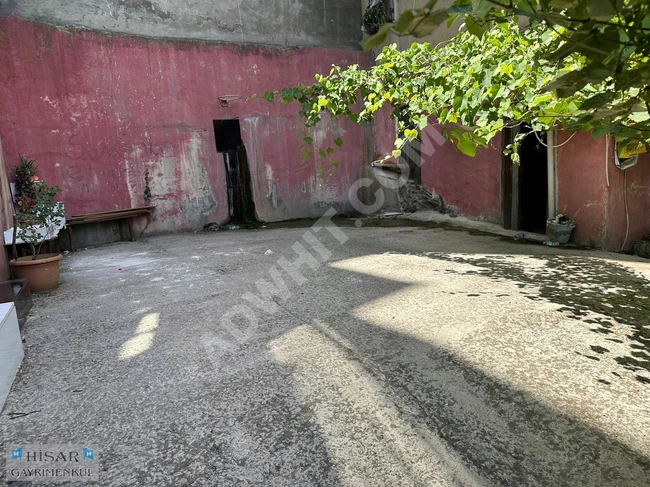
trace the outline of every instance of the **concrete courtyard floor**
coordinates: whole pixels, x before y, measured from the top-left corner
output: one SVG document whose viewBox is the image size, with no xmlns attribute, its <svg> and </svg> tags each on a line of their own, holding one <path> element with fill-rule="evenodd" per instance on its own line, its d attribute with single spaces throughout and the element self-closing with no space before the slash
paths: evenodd
<svg viewBox="0 0 650 487">
<path fill-rule="evenodd" d="M 650 486 L 650 262 L 611 253 L 559 249 L 437 228 L 402 226 L 387 228 L 347 225 L 339 233 L 305 227 L 161 236 L 77 252 L 65 257 L 59 290 L 37 297 L 25 330 L 26 357 L 0 419 L 3 452 L 9 444 L 93 444 L 103 469 L 99 486 L 475 486 Z M 312 254 L 296 272 L 296 241 Z"/>
</svg>

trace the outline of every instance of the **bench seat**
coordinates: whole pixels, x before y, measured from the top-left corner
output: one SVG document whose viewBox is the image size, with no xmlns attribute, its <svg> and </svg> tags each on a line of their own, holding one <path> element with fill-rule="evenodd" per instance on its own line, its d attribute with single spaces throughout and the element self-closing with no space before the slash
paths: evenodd
<svg viewBox="0 0 650 487">
<path fill-rule="evenodd" d="M 75 251 L 73 238 L 72 227 L 78 225 L 114 221 L 118 221 L 120 225 L 120 235 L 122 235 L 122 224 L 126 221 L 130 241 L 135 241 L 133 229 L 133 218 L 140 216 L 149 216 L 155 208 L 154 206 L 144 206 L 138 207 L 99 212 L 68 216 L 66 218 L 66 227 L 70 243 L 71 251 Z"/>
</svg>

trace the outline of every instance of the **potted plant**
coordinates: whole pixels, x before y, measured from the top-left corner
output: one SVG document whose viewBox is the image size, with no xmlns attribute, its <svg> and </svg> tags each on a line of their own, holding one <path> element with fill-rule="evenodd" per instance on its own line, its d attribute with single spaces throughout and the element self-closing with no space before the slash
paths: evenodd
<svg viewBox="0 0 650 487">
<path fill-rule="evenodd" d="M 576 226 L 576 222 L 570 218 L 559 213 L 554 219 L 547 220 L 547 234 L 551 237 L 552 241 L 557 242 L 561 244 L 565 244 L 569 242 L 572 232 Z"/>
<path fill-rule="evenodd" d="M 34 160 L 21 155 L 20 158 L 20 164 L 16 167 L 15 174 L 15 196 L 16 204 L 20 210 L 23 206 L 27 206 L 36 199 L 36 191 L 35 180 L 37 179 L 36 172 L 37 167 Z"/>
<path fill-rule="evenodd" d="M 53 199 L 61 190 L 57 187 L 49 187 L 42 181 L 35 182 L 35 170 L 34 161 L 28 161 L 21 156 L 21 164 L 16 171 L 16 189 L 17 209 L 14 221 L 14 235 L 13 240 L 14 258 L 9 262 L 17 278 L 23 278 L 27 279 L 33 292 L 42 292 L 57 288 L 59 280 L 59 263 L 62 258 L 61 253 L 53 253 L 41 254 L 43 244 L 54 237 L 56 230 L 61 227 L 65 214 L 62 204 Z M 17 239 L 27 244 L 31 255 L 18 257 L 16 250 L 16 243 Z"/>
</svg>

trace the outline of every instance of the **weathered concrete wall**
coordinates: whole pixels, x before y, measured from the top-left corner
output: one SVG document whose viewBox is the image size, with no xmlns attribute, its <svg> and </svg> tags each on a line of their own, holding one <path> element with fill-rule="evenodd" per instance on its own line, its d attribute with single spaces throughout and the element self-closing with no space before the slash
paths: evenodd
<svg viewBox="0 0 650 487">
<path fill-rule="evenodd" d="M 557 155 L 557 212 L 571 216 L 578 224 L 573 236 L 573 242 L 619 251 L 625 242 L 625 249 L 629 250 L 635 240 L 639 240 L 650 233 L 650 154 L 642 155 L 637 165 L 623 171 L 614 164 L 614 146 L 612 142 L 606 155 L 606 138 L 594 139 L 590 133 L 578 133 L 564 145 L 570 135 L 559 131 Z M 422 182 L 427 189 L 443 197 L 446 203 L 455 207 L 464 216 L 502 223 L 503 204 L 501 178 L 502 150 L 500 137 L 495 137 L 489 149 L 480 149 L 475 158 L 465 157 L 450 142 L 439 144 L 434 141 L 428 145 L 435 150 L 431 156 L 423 157 L 421 166 Z M 378 156 L 388 153 L 393 149 L 394 131 L 394 122 L 382 116 L 376 122 Z M 625 197 L 626 188 L 629 219 L 629 233 L 626 241 L 626 220 Z"/>
<path fill-rule="evenodd" d="M 394 44 L 401 50 L 405 50 L 409 48 L 413 42 L 423 43 L 427 42 L 435 46 L 454 37 L 460 31 L 464 21 L 461 15 L 449 28 L 446 22 L 436 28 L 430 35 L 418 38 L 411 36 L 398 36 L 392 33 L 388 35 L 384 43 L 372 50 L 376 56 L 385 45 Z M 409 10 L 423 7 L 427 4 L 429 0 L 394 0 L 396 20 L 403 13 Z M 455 0 L 438 0 L 434 7 L 434 11 L 440 9 L 448 9 Z M 370 0 L 361 0 L 362 12 L 362 16 L 370 3 Z M 528 20 L 524 17 L 520 17 L 519 24 L 522 28 L 528 25 Z"/>
<path fill-rule="evenodd" d="M 0 130 L 7 167 L 16 164 L 17 152 L 38 159 L 39 173 L 50 184 L 59 186 L 69 214 L 92 212 L 145 204 L 145 187 L 150 186 L 152 204 L 157 205 L 155 220 L 147 230 L 163 231 L 198 227 L 208 221 L 222 221 L 228 216 L 223 157 L 216 152 L 213 119 L 240 119 L 250 164 L 256 208 L 260 218 L 269 221 L 316 216 L 331 204 L 344 209 L 349 185 L 359 176 L 364 159 L 363 130 L 354 124 L 327 121 L 312 132 L 316 150 L 331 145 L 331 136 L 341 136 L 346 143 L 334 153 L 341 166 L 335 170 L 317 155 L 301 165 L 301 140 L 296 135 L 302 125 L 297 106 L 273 105 L 260 98 L 247 100 L 247 95 L 312 81 L 314 73 L 329 71 L 331 64 L 368 64 L 368 56 L 361 52 L 314 48 L 272 48 L 106 36 L 90 32 L 64 31 L 9 16 L 0 22 Z M 227 108 L 220 107 L 219 95 L 242 95 Z"/>
<path fill-rule="evenodd" d="M 422 184 L 430 191 L 437 195 L 442 196 L 446 204 L 454 206 L 459 213 L 467 217 L 502 223 L 501 201 L 501 138 L 496 136 L 488 149 L 479 149 L 475 158 L 463 155 L 454 145 L 443 139 L 440 126 L 436 124 L 427 128 L 421 136 L 422 141 L 421 174 Z M 380 113 L 375 122 L 376 140 L 376 159 L 390 154 L 394 147 L 396 127 L 395 121 L 390 119 L 389 110 L 385 109 Z"/>
<path fill-rule="evenodd" d="M 650 157 L 646 155 L 640 157 L 639 163 L 623 172 L 614 164 L 614 144 L 610 143 L 608 153 L 605 137 L 594 140 L 590 133 L 578 133 L 565 145 L 557 149 L 558 201 L 558 211 L 572 217 L 578 223 L 573 238 L 577 242 L 599 246 L 611 250 L 620 250 L 624 243 L 626 251 L 630 249 L 634 240 L 638 240 L 650 233 Z M 626 227 L 625 193 L 626 189 L 625 175 L 627 172 L 627 203 L 629 215 L 629 236 L 625 242 Z M 568 134 L 560 133 L 558 139 L 559 145 L 568 139 Z"/>
<path fill-rule="evenodd" d="M 491 148 L 477 150 L 477 157 L 469 157 L 462 154 L 452 143 L 448 142 L 438 147 L 432 156 L 423 158 L 422 173 L 423 184 L 430 190 L 443 197 L 445 203 L 456 208 L 460 214 L 483 220 L 498 223 L 502 223 L 501 198 L 501 150 L 500 137 L 496 137 L 491 142 Z"/>
<path fill-rule="evenodd" d="M 608 221 L 607 229 L 608 249 L 617 250 L 625 243 L 625 250 L 631 249 L 634 241 L 642 239 L 650 233 L 650 154 L 641 155 L 638 163 L 624 172 L 617 168 L 610 176 L 611 189 L 607 215 Z M 625 192 L 627 190 L 627 204 L 629 215 L 629 232 L 625 241 L 626 225 Z M 624 180 L 627 173 L 627 181 Z"/>
<path fill-rule="evenodd" d="M 359 49 L 361 17 L 361 5 L 357 2 L 346 0 L 206 0 L 179 1 L 175 0 L 76 0 L 72 2 L 64 0 L 1 0 L 5 5 L 3 11 L 12 12 L 26 19 L 62 26 L 154 37 L 178 38 L 290 46 L 314 46 Z"/>
</svg>

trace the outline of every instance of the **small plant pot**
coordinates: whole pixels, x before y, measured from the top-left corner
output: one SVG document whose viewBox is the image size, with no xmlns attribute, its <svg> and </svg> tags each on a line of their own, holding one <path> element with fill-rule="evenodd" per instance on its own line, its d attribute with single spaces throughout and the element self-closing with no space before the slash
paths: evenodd
<svg viewBox="0 0 650 487">
<path fill-rule="evenodd" d="M 13 259 L 9 263 L 18 279 L 27 279 L 33 293 L 39 293 L 48 291 L 56 288 L 59 283 L 59 263 L 62 258 L 62 254 L 41 254 L 34 260 L 32 256 L 21 257 L 17 259 Z"/>
<path fill-rule="evenodd" d="M 552 240 L 561 244 L 565 244 L 569 242 L 572 232 L 576 226 L 566 224 L 556 223 L 551 220 L 547 221 L 547 233 Z"/>
</svg>

